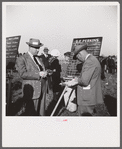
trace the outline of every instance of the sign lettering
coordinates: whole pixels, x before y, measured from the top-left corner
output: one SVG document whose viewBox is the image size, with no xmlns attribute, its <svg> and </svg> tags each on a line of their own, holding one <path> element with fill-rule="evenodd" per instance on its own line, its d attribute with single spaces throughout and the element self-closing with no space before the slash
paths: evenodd
<svg viewBox="0 0 122 149">
<path fill-rule="evenodd" d="M 77 64 L 81 63 L 77 60 L 73 60 L 73 54 L 74 50 L 73 52 L 74 48 L 72 47 L 79 45 L 83 45 L 84 43 L 87 44 L 87 49 L 88 53 L 92 54 L 97 57 L 100 55 L 101 46 L 102 42 L 102 37 L 91 37 L 87 38 L 74 38 L 72 43 L 71 54 L 69 63 L 67 69 L 67 75 L 70 76 L 78 76 L 79 74 L 78 70 L 77 69 Z"/>
<path fill-rule="evenodd" d="M 10 62 L 14 62 L 15 64 L 17 53 L 18 55 L 18 49 L 21 36 L 14 36 L 12 37 L 7 37 L 6 40 L 6 65 Z"/>
</svg>

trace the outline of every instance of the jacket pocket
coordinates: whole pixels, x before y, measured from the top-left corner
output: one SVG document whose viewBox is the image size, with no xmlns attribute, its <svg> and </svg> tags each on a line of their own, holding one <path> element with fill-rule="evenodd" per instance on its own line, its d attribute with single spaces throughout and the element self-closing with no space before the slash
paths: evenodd
<svg viewBox="0 0 122 149">
<path fill-rule="evenodd" d="M 90 99 L 92 95 L 92 90 L 88 89 L 90 90 L 84 89 L 83 90 L 83 99 L 86 100 Z"/>
</svg>

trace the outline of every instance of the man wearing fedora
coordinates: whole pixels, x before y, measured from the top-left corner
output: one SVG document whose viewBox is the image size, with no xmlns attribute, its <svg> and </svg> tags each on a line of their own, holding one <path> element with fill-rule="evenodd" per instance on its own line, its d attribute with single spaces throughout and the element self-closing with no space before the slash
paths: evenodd
<svg viewBox="0 0 122 149">
<path fill-rule="evenodd" d="M 44 47 L 43 53 L 38 57 L 41 58 L 43 62 L 46 69 L 49 69 L 49 59 L 52 57 L 50 56 L 52 55 L 48 54 L 49 50 L 47 47 Z"/>
<path fill-rule="evenodd" d="M 24 85 L 28 84 L 32 86 L 34 91 L 33 94 L 32 99 L 34 103 L 34 107 L 36 112 L 37 112 L 37 115 L 43 115 L 43 111 L 44 112 L 41 108 L 42 104 L 41 106 L 41 97 L 40 99 L 42 92 L 43 85 L 42 83 L 44 79 L 47 75 L 47 71 L 46 73 L 45 68 L 43 62 L 37 57 L 36 57 L 38 53 L 41 46 L 43 46 L 39 39 L 34 39 L 32 38 L 28 41 L 30 42 L 26 42 L 29 48 L 27 53 L 26 53 L 17 59 L 17 66 L 20 77 L 23 79 L 23 83 L 22 88 L 24 88 Z"/>
<path fill-rule="evenodd" d="M 52 73 L 50 69 L 49 58 L 50 60 L 51 56 L 48 52 L 49 52 L 49 49 L 46 47 L 44 47 L 43 52 L 39 57 L 41 61 L 42 59 L 43 65 L 44 63 L 45 69 L 46 69 L 48 73 L 46 82 L 47 86 L 47 92 L 52 91 L 52 75 L 51 77 Z"/>
<path fill-rule="evenodd" d="M 83 66 L 79 77 L 73 79 L 73 80 L 67 82 L 65 83 L 69 86 L 72 86 L 77 85 L 77 97 L 78 111 L 80 117 L 83 113 L 89 113 L 93 115 L 93 110 L 94 112 L 95 105 L 99 104 L 103 104 L 102 90 L 101 87 L 101 67 L 99 62 L 96 57 L 91 54 L 90 55 L 87 51 L 87 45 L 85 44 L 83 45 L 78 45 L 75 47 L 74 48 L 74 54 L 73 59 L 77 59 L 82 62 L 83 62 Z"/>
</svg>

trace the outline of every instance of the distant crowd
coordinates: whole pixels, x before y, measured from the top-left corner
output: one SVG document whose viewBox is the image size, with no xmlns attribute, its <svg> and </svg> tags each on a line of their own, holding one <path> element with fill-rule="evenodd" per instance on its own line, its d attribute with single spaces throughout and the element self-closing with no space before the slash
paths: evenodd
<svg viewBox="0 0 122 149">
<path fill-rule="evenodd" d="M 98 59 L 101 65 L 101 79 L 105 79 L 105 73 L 109 73 L 113 74 L 117 73 L 117 56 L 113 55 L 108 55 L 110 56 L 98 56 Z M 64 52 L 65 59 L 68 63 L 70 59 L 71 52 L 66 52 L 65 54 Z M 78 71 L 79 73 L 81 71 L 82 67 L 83 64 L 81 63 L 76 65 L 77 68 L 76 68 Z"/>
<path fill-rule="evenodd" d="M 101 71 L 102 71 L 101 75 L 101 79 L 104 79 L 105 78 L 105 74 L 103 73 L 106 73 L 104 72 L 113 74 L 117 73 L 117 57 L 115 55 L 111 56 L 109 55 L 108 57 L 100 56 L 98 58 L 101 65 Z"/>
<path fill-rule="evenodd" d="M 113 74 L 117 73 L 117 56 L 113 55 L 108 55 L 110 56 L 99 56 L 98 59 L 101 65 L 101 79 L 104 79 L 105 77 L 105 73 L 109 73 Z M 62 59 L 60 63 L 60 59 L 59 62 L 60 64 L 65 63 L 69 61 L 70 53 L 72 52 L 65 52 L 67 53 L 63 55 L 65 56 L 65 58 L 63 61 Z M 11 62 L 7 65 L 7 69 L 12 69 L 16 71 L 16 64 L 15 64 Z M 82 64 L 78 64 L 76 69 L 77 69 L 78 72 L 80 72 L 82 68 Z M 17 58 L 25 54 L 26 53 L 21 54 L 23 53 L 18 53 Z M 68 53 L 68 56 L 67 54 Z"/>
</svg>

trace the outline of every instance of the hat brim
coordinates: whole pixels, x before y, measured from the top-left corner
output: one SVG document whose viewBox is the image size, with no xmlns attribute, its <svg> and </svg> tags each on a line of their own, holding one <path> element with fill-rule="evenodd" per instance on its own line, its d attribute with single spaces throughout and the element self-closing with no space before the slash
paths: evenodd
<svg viewBox="0 0 122 149">
<path fill-rule="evenodd" d="M 77 58 L 77 54 L 81 51 L 85 49 L 83 49 L 81 50 L 80 48 L 78 51 L 74 53 L 73 59 L 76 60 Z"/>
<path fill-rule="evenodd" d="M 87 50 L 87 45 L 86 44 L 84 45 L 79 45 L 79 47 L 75 47 L 79 49 L 75 49 L 73 59 L 76 60 L 78 58 L 76 57 L 79 52 L 85 50 Z"/>
<path fill-rule="evenodd" d="M 30 47 L 39 48 L 42 46 L 44 45 L 41 43 L 39 45 L 35 45 L 31 44 L 28 42 L 25 43 L 28 44 Z"/>
<path fill-rule="evenodd" d="M 77 59 L 76 55 L 77 57 L 77 54 L 73 56 L 73 60 L 76 60 Z"/>
<path fill-rule="evenodd" d="M 45 49 L 42 51 L 49 51 L 49 49 Z"/>
</svg>

